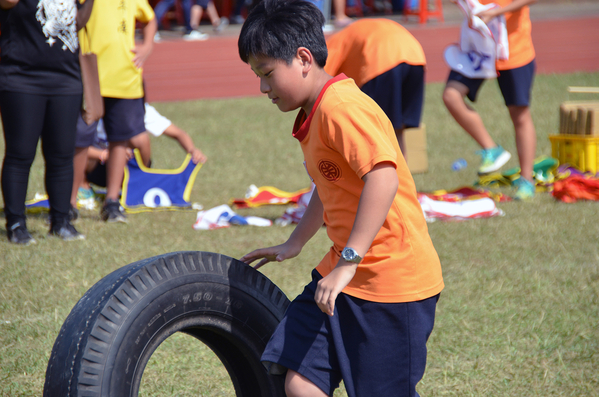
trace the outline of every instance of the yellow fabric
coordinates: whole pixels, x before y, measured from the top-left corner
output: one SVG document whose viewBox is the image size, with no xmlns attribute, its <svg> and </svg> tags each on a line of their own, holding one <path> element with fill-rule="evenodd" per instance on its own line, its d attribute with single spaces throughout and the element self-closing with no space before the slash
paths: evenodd
<svg viewBox="0 0 599 397">
<path fill-rule="evenodd" d="M 306 117 L 305 112 L 300 111 L 294 127 L 294 136 L 300 141 L 309 175 L 313 179 L 324 208 L 324 221 L 333 246 L 317 267 L 317 271 L 324 276 L 328 275 L 337 263 L 352 229 L 364 183 L 361 178 L 377 164 L 387 161 L 396 167 L 399 185 L 394 201 L 385 221 L 359 266 L 355 276 L 343 292 L 361 299 L 377 302 L 407 302 L 421 300 L 438 294 L 444 287 L 439 259 L 428 233 L 427 225 L 417 198 L 416 188 L 410 172 L 399 148 L 392 124 L 375 102 L 358 88 L 353 80 L 341 75 L 329 82 L 322 91 L 310 115 Z"/>
<path fill-rule="evenodd" d="M 142 84 L 142 70 L 135 67 L 132 61 L 134 55 L 131 51 L 135 46 L 134 40 L 136 21 L 146 23 L 154 19 L 154 12 L 147 0 L 103 0 L 94 4 L 92 13 L 85 29 L 80 30 L 80 41 L 84 50 L 88 48 L 97 55 L 101 93 L 103 97 L 108 97 L 130 99 L 140 98 L 144 96 Z M 91 46 L 87 46 L 86 29 Z"/>
<path fill-rule="evenodd" d="M 329 53 L 325 67 L 325 71 L 332 76 L 342 73 L 355 80 L 356 84 L 361 87 L 367 82 L 403 63 L 414 65 L 426 65 L 425 54 L 420 44 L 412 34 L 397 22 L 387 19 L 360 19 L 327 39 L 327 48 Z"/>
</svg>

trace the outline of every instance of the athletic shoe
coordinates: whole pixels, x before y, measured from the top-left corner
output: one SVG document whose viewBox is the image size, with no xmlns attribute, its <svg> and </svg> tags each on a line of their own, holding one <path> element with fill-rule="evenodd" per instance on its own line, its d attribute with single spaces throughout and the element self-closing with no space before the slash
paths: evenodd
<svg viewBox="0 0 599 397">
<path fill-rule="evenodd" d="M 229 19 L 226 17 L 221 17 L 217 26 L 213 26 L 213 30 L 217 33 L 219 33 L 223 31 L 229 24 Z"/>
<path fill-rule="evenodd" d="M 80 216 L 80 214 L 79 210 L 75 207 L 71 206 L 69 210 L 69 213 L 68 218 L 70 222 L 74 222 L 78 220 Z"/>
<path fill-rule="evenodd" d="M 85 236 L 77 231 L 74 227 L 68 220 L 64 220 L 64 221 L 53 224 L 50 229 L 49 234 L 60 238 L 65 241 L 85 240 Z"/>
<path fill-rule="evenodd" d="M 507 161 L 511 158 L 511 154 L 505 150 L 500 146 L 493 148 L 480 150 L 475 152 L 481 156 L 481 164 L 478 170 L 478 174 L 487 174 L 496 171 L 500 168 L 507 163 Z"/>
<path fill-rule="evenodd" d="M 106 199 L 101 211 L 101 217 L 105 222 L 112 223 L 120 222 L 123 223 L 127 223 L 127 219 L 120 204 L 117 200 Z"/>
<path fill-rule="evenodd" d="M 209 35 L 205 33 L 196 30 L 192 30 L 192 31 L 184 35 L 183 36 L 183 40 L 188 41 L 204 41 L 208 39 Z"/>
<path fill-rule="evenodd" d="M 245 18 L 242 16 L 240 15 L 236 15 L 232 17 L 231 22 L 233 24 L 237 24 L 241 25 L 245 22 Z"/>
<path fill-rule="evenodd" d="M 77 195 L 77 201 L 82 200 L 93 199 L 95 198 L 95 194 L 92 188 L 84 188 L 80 187 L 78 190 Z"/>
<path fill-rule="evenodd" d="M 25 224 L 21 225 L 22 224 L 18 222 L 7 228 L 7 236 L 10 242 L 15 244 L 24 245 L 26 246 L 31 244 L 35 244 L 36 242 L 28 231 Z"/>
<path fill-rule="evenodd" d="M 161 36 L 159 32 L 156 32 L 153 40 L 154 40 L 155 43 L 158 43 L 162 41 L 162 40 Z"/>
<path fill-rule="evenodd" d="M 516 188 L 516 192 L 513 199 L 520 200 L 525 200 L 532 199 L 534 196 L 536 191 L 535 184 L 531 182 L 524 178 L 521 177 L 515 181 L 514 184 Z"/>
</svg>

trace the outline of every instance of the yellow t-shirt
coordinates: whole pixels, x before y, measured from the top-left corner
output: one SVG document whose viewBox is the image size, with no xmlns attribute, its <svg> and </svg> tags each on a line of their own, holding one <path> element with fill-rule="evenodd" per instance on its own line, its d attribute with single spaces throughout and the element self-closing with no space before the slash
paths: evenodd
<svg viewBox="0 0 599 397">
<path fill-rule="evenodd" d="M 506 21 L 506 27 L 508 35 L 509 51 L 509 59 L 505 60 L 499 60 L 495 63 L 497 71 L 514 69 L 529 64 L 535 57 L 535 52 L 532 40 L 531 31 L 532 30 L 529 12 L 529 7 L 526 6 L 515 12 L 504 14 Z M 480 4 L 485 4 L 494 3 L 502 7 L 509 5 L 514 0 L 480 0 Z"/>
<path fill-rule="evenodd" d="M 327 39 L 328 58 L 324 69 L 328 74 L 335 76 L 341 73 L 355 80 L 356 84 L 361 87 L 367 82 L 403 63 L 414 65 L 426 65 L 425 55 L 421 45 L 412 34 L 397 22 L 387 19 L 360 19 Z"/>
<path fill-rule="evenodd" d="M 147 0 L 103 0 L 95 3 L 89 20 L 85 28 L 80 31 L 80 45 L 84 51 L 89 50 L 97 55 L 101 93 L 103 97 L 123 98 L 128 99 L 140 98 L 144 96 L 142 84 L 142 70 L 135 67 L 132 61 L 134 55 L 131 51 L 135 46 L 134 40 L 136 21 L 146 23 L 154 19 L 154 12 Z M 86 36 L 86 29 L 89 36 L 89 45 Z"/>
<path fill-rule="evenodd" d="M 361 178 L 378 163 L 387 162 L 395 165 L 399 182 L 397 193 L 386 219 L 368 251 L 359 265 L 355 276 L 343 292 L 361 299 L 377 302 L 407 302 L 425 299 L 438 294 L 444 287 L 439 259 L 428 233 L 427 225 L 418 201 L 414 181 L 399 148 L 392 124 L 375 102 L 358 88 L 353 80 L 341 75 L 329 81 L 322 91 L 310 115 L 301 110 L 294 126 L 294 135 L 300 142 L 304 155 L 307 170 L 316 185 L 318 193 L 324 207 L 324 222 L 333 245 L 316 269 L 323 276 L 328 275 L 337 263 L 352 229 L 364 183 Z"/>
</svg>

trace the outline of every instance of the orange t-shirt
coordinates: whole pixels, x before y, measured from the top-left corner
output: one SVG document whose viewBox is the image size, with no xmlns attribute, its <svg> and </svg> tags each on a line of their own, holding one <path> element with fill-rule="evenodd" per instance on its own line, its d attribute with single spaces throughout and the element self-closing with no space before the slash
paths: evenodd
<svg viewBox="0 0 599 397">
<path fill-rule="evenodd" d="M 304 154 L 306 168 L 315 184 L 324 208 L 324 222 L 333 245 L 316 269 L 323 276 L 328 275 L 340 259 L 340 252 L 345 246 L 352 229 L 364 183 L 362 179 L 377 163 L 386 162 L 394 164 L 397 170 L 399 185 L 394 201 L 384 223 L 357 269 L 355 276 L 343 292 L 354 297 L 375 302 L 407 302 L 425 299 L 438 294 L 444 287 L 439 259 L 428 233 L 428 228 L 418 201 L 414 181 L 399 148 L 392 124 L 376 103 L 359 89 L 351 78 L 341 75 L 329 81 L 320 94 L 309 117 L 301 109 L 294 126 L 294 137 L 299 140 Z"/>
<path fill-rule="evenodd" d="M 527 65 L 535 58 L 535 50 L 532 42 L 531 29 L 531 24 L 529 11 L 529 7 L 526 6 L 515 12 L 504 14 L 506 21 L 506 27 L 508 35 L 509 49 L 509 60 L 498 60 L 496 63 L 496 69 L 500 71 L 513 69 Z M 514 0 L 480 0 L 481 4 L 485 5 L 490 3 L 494 3 L 502 7 L 509 5 Z"/>
<path fill-rule="evenodd" d="M 342 73 L 355 80 L 356 84 L 361 87 L 367 82 L 403 63 L 414 65 L 425 65 L 426 61 L 423 49 L 420 44 L 411 33 L 398 23 L 387 19 L 360 19 L 327 39 L 327 46 L 329 55 L 324 69 L 328 74 L 335 76 Z"/>
</svg>

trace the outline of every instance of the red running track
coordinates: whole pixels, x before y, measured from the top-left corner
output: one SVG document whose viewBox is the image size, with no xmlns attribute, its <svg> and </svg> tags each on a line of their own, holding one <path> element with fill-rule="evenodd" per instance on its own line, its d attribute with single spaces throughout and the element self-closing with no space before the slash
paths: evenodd
<svg viewBox="0 0 599 397">
<path fill-rule="evenodd" d="M 156 44 L 144 70 L 148 101 L 173 101 L 212 98 L 225 98 L 261 95 L 258 86 L 258 80 L 248 66 L 241 61 L 237 53 L 237 36 L 214 37 L 204 42 L 186 42 L 180 39 Z M 599 17 L 570 19 L 533 21 L 533 40 L 537 55 L 537 72 L 541 74 L 562 73 L 581 71 L 599 71 Z M 423 46 L 427 59 L 427 82 L 444 81 L 448 73 L 448 69 L 443 59 L 443 52 L 446 46 L 457 41 L 459 34 L 459 26 L 413 28 L 407 27 Z"/>
</svg>

